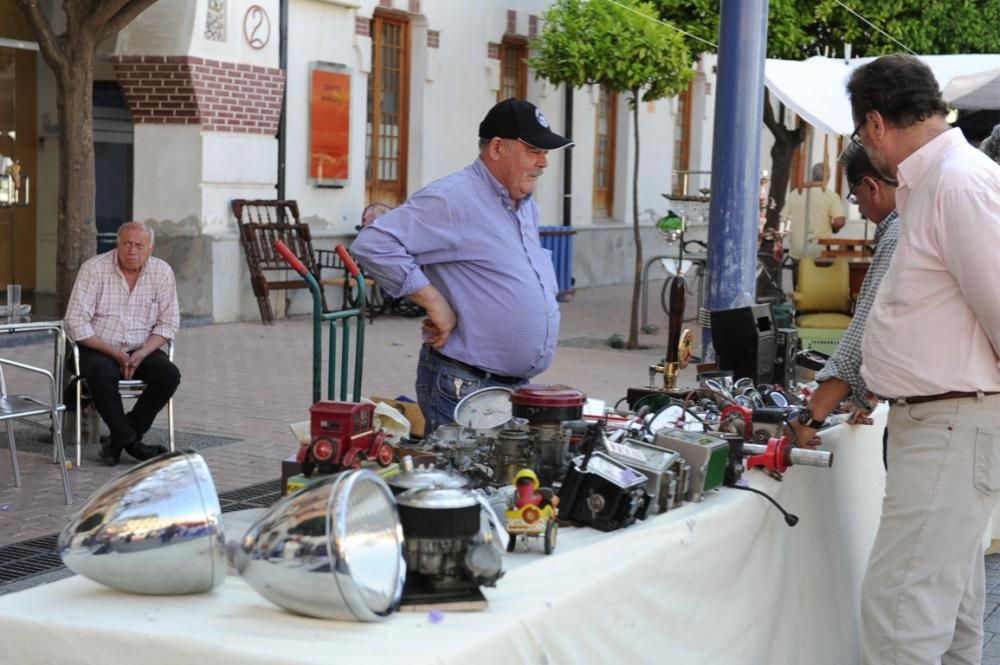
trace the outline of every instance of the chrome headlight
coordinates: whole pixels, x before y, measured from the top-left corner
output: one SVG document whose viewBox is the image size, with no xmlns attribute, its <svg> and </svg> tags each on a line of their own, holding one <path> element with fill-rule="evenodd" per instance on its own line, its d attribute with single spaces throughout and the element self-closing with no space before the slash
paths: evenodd
<svg viewBox="0 0 1000 665">
<path fill-rule="evenodd" d="M 177 451 L 146 461 L 100 487 L 62 530 L 59 538 L 58 551 L 65 565 L 73 571 L 107 586 L 128 592 L 148 594 L 188 594 L 208 591 L 222 583 L 226 576 L 225 546 L 219 502 L 214 484 L 204 459 L 198 453 Z"/>
<path fill-rule="evenodd" d="M 292 612 L 320 618 L 372 621 L 385 617 L 399 607 L 406 571 L 403 555 L 403 536 L 393 495 L 384 481 L 370 470 L 351 470 L 317 481 L 276 503 L 253 524 L 236 548 L 231 549 L 233 564 L 248 584 L 270 601 Z"/>
</svg>

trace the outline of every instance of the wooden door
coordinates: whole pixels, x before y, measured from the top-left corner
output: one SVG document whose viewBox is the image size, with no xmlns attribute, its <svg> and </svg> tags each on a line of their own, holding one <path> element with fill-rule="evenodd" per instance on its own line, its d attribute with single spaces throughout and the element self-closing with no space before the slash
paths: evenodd
<svg viewBox="0 0 1000 665">
<path fill-rule="evenodd" d="M 367 203 L 384 202 L 392 207 L 404 202 L 407 192 L 406 173 L 408 129 L 409 25 L 405 18 L 376 14 L 372 21 L 372 69 L 368 78 L 366 151 L 366 199 Z"/>
</svg>

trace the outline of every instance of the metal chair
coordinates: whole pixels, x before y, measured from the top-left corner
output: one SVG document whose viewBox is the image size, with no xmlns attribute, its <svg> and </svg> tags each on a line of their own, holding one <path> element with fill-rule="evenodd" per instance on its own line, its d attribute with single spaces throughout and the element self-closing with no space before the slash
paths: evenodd
<svg viewBox="0 0 1000 665">
<path fill-rule="evenodd" d="M 75 422 L 74 429 L 76 449 L 76 463 L 79 467 L 82 462 L 82 433 L 81 429 L 83 402 L 91 397 L 85 392 L 86 384 L 80 373 L 79 346 L 75 341 L 71 341 L 71 345 L 73 361 L 73 373 L 71 380 L 75 382 Z M 119 380 L 119 390 L 123 401 L 129 399 L 137 399 L 147 387 L 141 379 Z M 93 405 L 87 405 L 89 423 L 88 444 L 97 444 L 100 425 L 99 415 Z M 169 451 L 174 452 L 175 446 L 174 409 L 172 397 L 167 404 L 168 435 Z M 175 341 L 170 339 L 167 344 L 167 356 L 172 362 L 174 358 Z"/>
<path fill-rule="evenodd" d="M 54 456 L 61 473 L 67 506 L 72 503 L 72 492 L 70 487 L 63 444 L 61 412 L 65 410 L 56 384 L 61 383 L 66 338 L 61 326 L 47 326 L 57 337 L 57 350 L 54 361 L 55 365 L 53 373 L 41 368 L 0 357 L 0 420 L 5 421 L 15 486 L 21 488 L 21 483 L 13 425 L 14 420 L 19 422 L 45 430 L 51 430 L 54 449 Z M 48 382 L 48 400 L 33 395 L 8 393 L 1 366 L 8 366 L 43 376 Z M 51 423 L 44 423 L 33 419 L 42 416 L 48 417 Z"/>
</svg>

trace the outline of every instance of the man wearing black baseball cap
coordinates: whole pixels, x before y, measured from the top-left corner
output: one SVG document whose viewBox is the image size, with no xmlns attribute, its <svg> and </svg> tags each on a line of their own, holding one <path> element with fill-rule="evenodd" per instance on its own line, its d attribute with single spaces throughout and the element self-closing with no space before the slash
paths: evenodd
<svg viewBox="0 0 1000 665">
<path fill-rule="evenodd" d="M 552 131 L 542 111 L 531 103 L 511 98 L 495 104 L 479 125 L 479 157 L 469 166 L 429 184 L 401 205 L 362 229 L 350 250 L 391 297 L 406 297 L 427 310 L 417 374 L 416 391 L 428 434 L 440 425 L 452 422 L 456 403 L 472 392 L 489 386 L 517 387 L 546 369 L 554 357 L 559 327 L 558 290 L 550 254 L 539 245 L 539 212 L 531 194 L 548 164 L 548 151 L 573 146 L 573 142 Z"/>
</svg>

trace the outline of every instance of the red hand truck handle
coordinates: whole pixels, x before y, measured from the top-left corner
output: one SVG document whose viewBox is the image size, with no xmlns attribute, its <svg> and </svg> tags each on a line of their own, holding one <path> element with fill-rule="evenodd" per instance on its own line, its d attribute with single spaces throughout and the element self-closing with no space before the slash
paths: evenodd
<svg viewBox="0 0 1000 665">
<path fill-rule="evenodd" d="M 275 249 L 291 266 L 295 270 L 302 276 L 309 274 L 309 272 L 305 266 L 285 244 L 280 240 L 276 240 L 273 245 Z"/>
<path fill-rule="evenodd" d="M 335 248 L 335 250 L 340 257 L 347 269 L 353 277 L 358 277 L 360 273 L 360 270 L 344 245 L 338 244 Z"/>
</svg>

